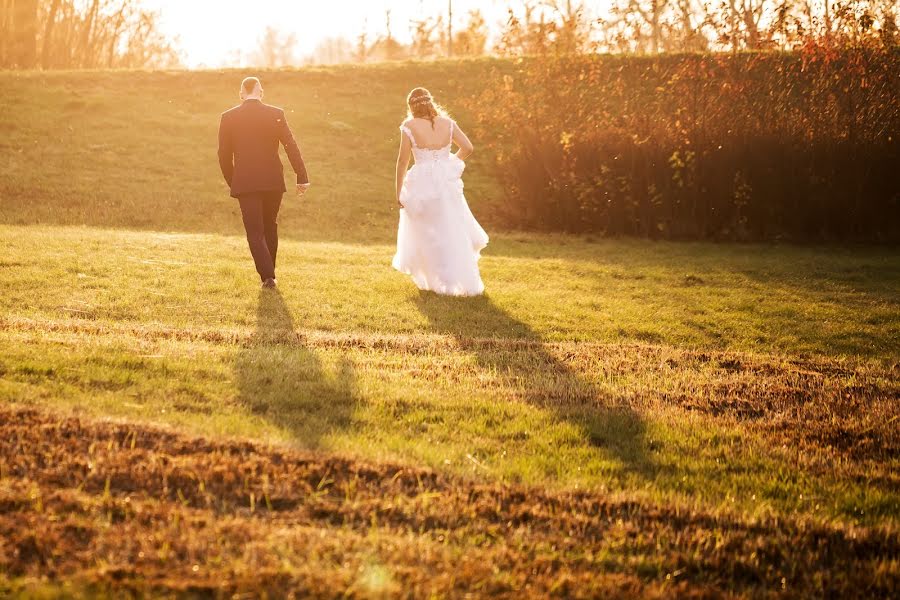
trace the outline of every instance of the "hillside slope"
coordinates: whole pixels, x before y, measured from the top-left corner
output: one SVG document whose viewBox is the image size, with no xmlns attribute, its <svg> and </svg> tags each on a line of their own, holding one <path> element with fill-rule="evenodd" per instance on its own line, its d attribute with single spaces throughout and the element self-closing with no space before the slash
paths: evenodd
<svg viewBox="0 0 900 600">
<path fill-rule="evenodd" d="M 149 229 L 238 233 L 241 225 L 236 203 L 229 198 L 216 161 L 216 135 L 220 113 L 238 103 L 237 93 L 244 71 L 216 72 L 0 73 L 0 208 L 0 222 L 14 224 L 49 223 Z M 396 216 L 393 194 L 393 171 L 399 137 L 398 126 L 406 115 L 405 96 L 417 85 L 428 86 L 465 128 L 468 124 L 462 101 L 476 94 L 492 69 L 504 67 L 498 60 L 339 67 L 293 71 L 256 72 L 264 83 L 267 102 L 283 107 L 302 147 L 315 188 L 302 202 L 292 197 L 284 204 L 285 235 L 309 239 L 338 239 L 346 241 L 390 240 Z M 491 204 L 501 200 L 486 156 L 475 153 L 465 178 L 470 202 L 483 221 L 491 223 Z"/>
</svg>

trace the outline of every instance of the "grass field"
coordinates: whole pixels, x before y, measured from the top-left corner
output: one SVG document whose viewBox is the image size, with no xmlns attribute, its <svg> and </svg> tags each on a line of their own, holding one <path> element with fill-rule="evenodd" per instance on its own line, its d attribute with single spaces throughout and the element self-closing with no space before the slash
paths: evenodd
<svg viewBox="0 0 900 600">
<path fill-rule="evenodd" d="M 230 233 L 242 233 L 237 204 L 228 198 L 216 157 L 217 130 L 220 113 L 238 103 L 238 89 L 244 73 L 234 71 L 179 73 L 0 73 L 0 152 L 5 157 L 0 166 L 0 222 L 82 224 L 138 229 Z M 492 68 L 503 68 L 503 62 L 486 60 L 457 64 L 349 67 L 276 72 L 262 76 L 267 102 L 284 107 L 290 124 L 302 148 L 314 187 L 306 202 L 286 201 L 282 213 L 294 226 L 286 233 L 303 239 L 340 240 L 390 242 L 390 225 L 396 219 L 393 170 L 399 138 L 398 126 L 406 117 L 405 96 L 417 84 L 428 86 L 437 97 L 453 108 L 481 87 Z M 473 206 L 487 206 L 500 196 L 489 172 L 487 156 L 476 154 L 471 161 L 466 183 Z M 467 125 L 466 112 L 455 109 L 454 114 L 463 126 Z M 483 209 L 482 219 L 489 223 L 492 211 Z"/>
<path fill-rule="evenodd" d="M 218 179 L 214 142 L 218 111 L 228 106 L 241 73 L 142 74 L 128 73 L 0 75 L 0 147 L 0 259 L 0 593 L 28 596 L 275 594 L 376 596 L 687 596 L 890 596 L 900 588 L 900 255 L 893 249 L 654 243 L 504 232 L 491 222 L 491 209 L 503 201 L 483 156 L 469 165 L 466 183 L 474 211 L 493 235 L 481 264 L 489 293 L 479 299 L 448 299 L 425 294 L 389 268 L 396 215 L 391 209 L 392 165 L 404 90 L 421 81 L 454 103 L 472 93 L 461 82 L 482 79 L 491 62 L 264 73 L 271 102 L 295 109 L 292 123 L 301 138 L 316 186 L 304 202 L 290 201 L 283 214 L 278 293 L 259 291 L 234 205 Z"/>
</svg>

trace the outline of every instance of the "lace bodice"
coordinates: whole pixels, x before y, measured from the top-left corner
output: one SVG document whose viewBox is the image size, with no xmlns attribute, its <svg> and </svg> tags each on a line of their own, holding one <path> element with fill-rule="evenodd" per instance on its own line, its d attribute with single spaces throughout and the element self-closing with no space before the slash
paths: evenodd
<svg viewBox="0 0 900 600">
<path fill-rule="evenodd" d="M 453 121 L 450 121 L 450 133 L 449 140 L 446 146 L 439 148 L 420 148 L 417 143 L 412 131 L 405 125 L 401 125 L 400 129 L 410 140 L 412 145 L 413 155 L 417 164 L 422 162 L 442 160 L 450 157 L 455 124 Z"/>
</svg>

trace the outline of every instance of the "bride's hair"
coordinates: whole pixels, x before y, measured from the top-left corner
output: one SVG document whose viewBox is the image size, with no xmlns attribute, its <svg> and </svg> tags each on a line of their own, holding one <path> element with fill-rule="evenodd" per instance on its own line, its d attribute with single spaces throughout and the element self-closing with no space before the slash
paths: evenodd
<svg viewBox="0 0 900 600">
<path fill-rule="evenodd" d="M 412 90 L 407 97 L 408 111 L 409 118 L 421 118 L 429 120 L 434 128 L 435 126 L 435 119 L 439 116 L 446 116 L 446 112 L 442 107 L 435 103 L 431 93 L 425 88 L 419 87 Z"/>
</svg>

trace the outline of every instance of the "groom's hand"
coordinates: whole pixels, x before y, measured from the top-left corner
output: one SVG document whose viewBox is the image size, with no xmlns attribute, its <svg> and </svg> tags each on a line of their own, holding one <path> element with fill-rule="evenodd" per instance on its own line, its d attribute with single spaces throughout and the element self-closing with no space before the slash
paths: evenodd
<svg viewBox="0 0 900 600">
<path fill-rule="evenodd" d="M 307 183 L 303 184 L 297 184 L 296 187 L 298 197 L 302 197 L 310 187 L 311 185 L 310 183 Z"/>
</svg>

